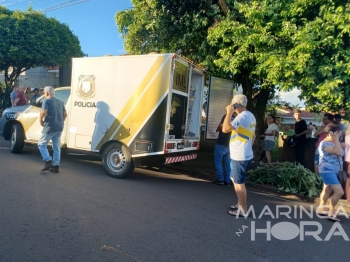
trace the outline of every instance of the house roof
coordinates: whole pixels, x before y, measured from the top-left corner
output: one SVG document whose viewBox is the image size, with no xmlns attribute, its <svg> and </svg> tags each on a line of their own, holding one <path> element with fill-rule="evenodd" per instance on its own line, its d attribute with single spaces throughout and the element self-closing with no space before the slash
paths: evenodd
<svg viewBox="0 0 350 262">
<path fill-rule="evenodd" d="M 283 118 L 294 118 L 294 113 L 291 109 L 287 108 L 278 108 L 277 111 L 279 116 Z M 306 110 L 301 110 L 301 118 L 313 119 L 317 117 L 318 117 L 319 114 L 317 113 L 313 113 Z"/>
</svg>

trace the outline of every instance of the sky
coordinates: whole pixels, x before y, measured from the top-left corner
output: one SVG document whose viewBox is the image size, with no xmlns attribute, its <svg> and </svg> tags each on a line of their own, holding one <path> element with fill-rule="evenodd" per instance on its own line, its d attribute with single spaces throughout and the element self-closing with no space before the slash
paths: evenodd
<svg viewBox="0 0 350 262">
<path fill-rule="evenodd" d="M 46 17 L 54 17 L 59 21 L 68 25 L 71 30 L 78 38 L 82 47 L 82 51 L 90 57 L 99 56 L 103 56 L 107 54 L 114 55 L 126 54 L 123 45 L 123 41 L 117 29 L 115 18 L 115 14 L 119 11 L 132 8 L 131 0 L 0 0 L 0 4 L 11 10 L 19 9 L 24 11 L 31 4 L 34 10 L 44 10 L 50 8 L 62 6 L 67 6 L 46 13 Z M 294 105 L 299 104 L 300 108 L 304 106 L 303 102 L 299 100 L 298 96 L 301 92 L 295 89 L 290 92 L 280 92 L 282 100 L 287 101 Z"/>
<path fill-rule="evenodd" d="M 305 107 L 304 102 L 299 99 L 298 96 L 300 95 L 301 91 L 295 88 L 295 89 L 292 90 L 288 92 L 279 92 L 280 96 L 282 101 L 286 101 L 290 103 L 292 104 L 290 105 L 299 105 L 300 108 L 304 108 Z"/>
<path fill-rule="evenodd" d="M 131 8 L 132 5 L 130 0 L 0 0 L 0 5 L 3 5 L 11 10 L 19 9 L 20 10 L 26 10 L 31 3 L 34 10 L 43 10 L 64 4 L 76 4 L 62 8 L 47 12 L 46 16 L 55 18 L 59 21 L 68 25 L 72 32 L 79 38 L 82 49 L 82 51 L 90 57 L 97 56 L 102 56 L 107 54 L 114 55 L 118 55 L 126 53 L 123 47 L 123 40 L 119 35 L 116 24 L 115 17 L 116 12 Z"/>
</svg>

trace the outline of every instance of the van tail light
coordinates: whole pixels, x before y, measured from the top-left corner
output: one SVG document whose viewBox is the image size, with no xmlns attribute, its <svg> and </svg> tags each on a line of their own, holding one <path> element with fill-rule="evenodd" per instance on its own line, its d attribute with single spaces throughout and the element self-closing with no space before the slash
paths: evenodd
<svg viewBox="0 0 350 262">
<path fill-rule="evenodd" d="M 167 154 L 169 149 L 174 149 L 175 147 L 175 143 L 165 143 L 164 153 L 166 154 L 166 152 Z"/>
<path fill-rule="evenodd" d="M 194 147 L 196 147 L 198 151 L 200 148 L 200 142 L 199 141 L 197 142 L 192 142 L 191 146 Z"/>
<path fill-rule="evenodd" d="M 166 148 L 169 149 L 174 149 L 175 147 L 175 143 L 167 143 Z"/>
</svg>

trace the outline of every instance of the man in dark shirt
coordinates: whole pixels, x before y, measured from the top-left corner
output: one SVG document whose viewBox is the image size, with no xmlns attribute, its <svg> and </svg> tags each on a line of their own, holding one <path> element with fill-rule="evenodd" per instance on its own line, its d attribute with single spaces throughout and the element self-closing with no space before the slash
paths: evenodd
<svg viewBox="0 0 350 262">
<path fill-rule="evenodd" d="M 13 90 L 10 95 L 11 101 L 11 106 L 15 106 L 15 103 L 18 90 L 18 86 L 15 86 L 13 89 Z"/>
<path fill-rule="evenodd" d="M 40 97 L 39 90 L 40 89 L 36 88 L 32 91 L 35 93 L 31 96 L 30 103 L 33 105 L 37 104 L 36 103 L 36 99 L 38 99 Z"/>
<path fill-rule="evenodd" d="M 230 185 L 230 171 L 231 173 L 230 163 L 231 159 L 230 158 L 229 144 L 231 133 L 223 133 L 222 130 L 223 122 L 226 116 L 227 115 L 224 115 L 221 121 L 216 130 L 219 134 L 214 151 L 214 162 L 216 170 L 217 178 L 216 180 L 212 181 L 212 183 L 219 185 Z M 231 121 L 232 121 L 237 114 L 234 112 L 232 116 Z M 223 163 L 224 161 L 225 170 L 223 168 Z M 224 174 L 225 171 L 225 175 Z"/>
<path fill-rule="evenodd" d="M 57 173 L 59 172 L 60 160 L 60 154 L 61 150 L 60 146 L 61 134 L 63 130 L 65 120 L 67 115 L 63 102 L 59 100 L 54 97 L 54 88 L 50 86 L 46 86 L 44 89 L 44 93 L 45 99 L 42 104 L 42 108 L 40 114 L 40 123 L 43 127 L 42 134 L 39 140 L 38 145 L 39 149 L 44 161 L 45 161 L 45 165 L 42 171 L 50 170 L 51 171 Z M 47 145 L 51 139 L 52 140 L 53 154 L 53 160 L 51 157 L 47 149 Z"/>
<path fill-rule="evenodd" d="M 306 140 L 306 135 L 308 132 L 307 124 L 305 120 L 301 119 L 301 111 L 300 109 L 296 109 L 295 111 L 294 109 L 294 118 L 296 119 L 295 126 L 295 134 L 294 138 L 295 144 L 295 156 L 296 162 L 301 163 L 299 164 L 304 165 L 304 159 Z"/>
</svg>

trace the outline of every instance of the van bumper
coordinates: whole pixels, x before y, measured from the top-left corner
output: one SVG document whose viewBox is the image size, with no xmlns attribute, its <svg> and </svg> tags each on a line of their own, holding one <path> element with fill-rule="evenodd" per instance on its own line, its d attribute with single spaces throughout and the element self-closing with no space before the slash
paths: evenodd
<svg viewBox="0 0 350 262">
<path fill-rule="evenodd" d="M 167 157 L 165 159 L 165 163 L 163 164 L 171 164 L 173 163 L 186 161 L 195 159 L 197 158 L 197 154 L 195 153 L 193 154 L 177 156 Z"/>
</svg>

